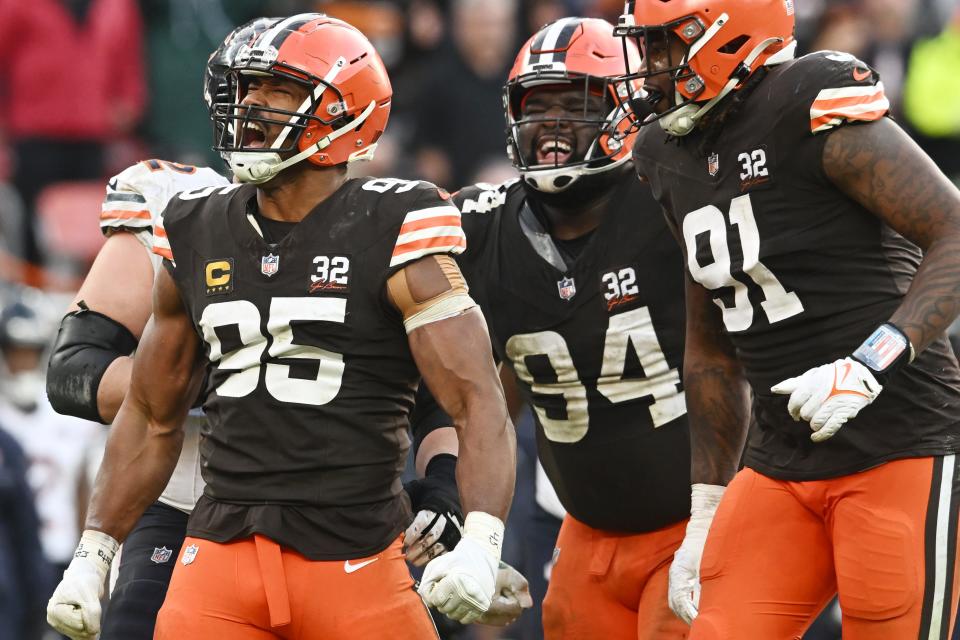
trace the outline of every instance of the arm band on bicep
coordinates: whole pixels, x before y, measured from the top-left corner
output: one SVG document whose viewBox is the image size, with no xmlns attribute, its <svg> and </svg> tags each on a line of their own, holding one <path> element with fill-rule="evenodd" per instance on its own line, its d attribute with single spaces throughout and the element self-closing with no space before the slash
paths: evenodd
<svg viewBox="0 0 960 640">
<path fill-rule="evenodd" d="M 102 423 L 97 403 L 97 393 L 102 378 L 109 365 L 119 357 L 131 355 L 137 345 L 137 340 L 126 327 L 105 315 L 88 309 L 81 309 L 64 316 L 52 352 L 48 368 L 46 388 L 51 405 L 59 413 Z"/>
<path fill-rule="evenodd" d="M 418 301 L 412 293 L 404 270 L 399 271 L 388 280 L 387 285 L 390 295 L 403 317 L 404 326 L 408 334 L 418 327 L 459 315 L 477 306 L 474 300 L 469 296 L 466 284 L 453 258 L 446 254 L 430 256 L 424 259 L 433 258 L 440 267 L 450 286 L 447 290 L 426 300 Z"/>
</svg>

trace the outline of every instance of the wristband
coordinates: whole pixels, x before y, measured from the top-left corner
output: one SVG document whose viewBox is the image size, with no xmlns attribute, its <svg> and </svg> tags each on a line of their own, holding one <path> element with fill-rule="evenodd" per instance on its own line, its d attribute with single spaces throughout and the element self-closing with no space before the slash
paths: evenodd
<svg viewBox="0 0 960 640">
<path fill-rule="evenodd" d="M 428 463 L 426 467 L 424 476 L 441 479 L 450 482 L 456 487 L 456 468 L 458 459 L 457 456 L 449 453 L 440 453 L 433 456 Z"/>
<path fill-rule="evenodd" d="M 83 533 L 74 555 L 74 560 L 81 559 L 86 559 L 99 568 L 102 575 L 106 575 L 120 544 L 112 537 L 104 532 L 87 529 Z"/>
<path fill-rule="evenodd" d="M 711 519 L 716 511 L 726 489 L 724 486 L 698 483 L 691 486 L 691 520 Z"/>
<path fill-rule="evenodd" d="M 912 361 L 915 356 L 914 348 L 904 333 L 897 327 L 891 323 L 883 323 L 853 352 L 852 357 L 870 370 L 881 385 L 886 386 L 888 380 L 902 367 Z"/>
<path fill-rule="evenodd" d="M 498 562 L 500 558 L 503 539 L 504 525 L 500 519 L 484 512 L 474 511 L 467 514 L 464 522 L 463 533 L 463 538 L 469 538 L 487 550 Z"/>
</svg>

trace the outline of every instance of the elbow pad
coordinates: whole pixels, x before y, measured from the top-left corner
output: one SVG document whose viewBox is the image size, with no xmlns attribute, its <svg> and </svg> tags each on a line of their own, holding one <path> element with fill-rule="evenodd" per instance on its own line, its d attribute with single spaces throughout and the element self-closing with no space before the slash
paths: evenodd
<svg viewBox="0 0 960 640">
<path fill-rule="evenodd" d="M 59 413 L 97 422 L 104 423 L 97 406 L 97 393 L 102 378 L 109 365 L 119 357 L 131 355 L 137 345 L 137 340 L 126 327 L 105 315 L 85 308 L 68 314 L 62 320 L 49 362 L 46 387 L 49 400 L 54 409 Z"/>
</svg>

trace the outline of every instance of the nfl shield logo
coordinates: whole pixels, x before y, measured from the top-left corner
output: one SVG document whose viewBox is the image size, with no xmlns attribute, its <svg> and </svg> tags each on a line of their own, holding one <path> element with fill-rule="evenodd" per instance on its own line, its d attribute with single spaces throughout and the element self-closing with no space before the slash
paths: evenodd
<svg viewBox="0 0 960 640">
<path fill-rule="evenodd" d="M 160 548 L 155 548 L 151 557 L 151 561 L 158 564 L 166 563 L 170 558 L 172 554 L 172 550 L 168 549 L 165 546 Z"/>
<path fill-rule="evenodd" d="M 261 271 L 265 276 L 271 277 L 276 274 L 279 268 L 279 255 L 275 255 L 271 253 L 261 258 Z"/>
<path fill-rule="evenodd" d="M 557 283 L 560 297 L 564 300 L 570 300 L 576 294 L 576 289 L 574 279 L 569 277 L 565 277 Z"/>
<path fill-rule="evenodd" d="M 719 157 L 717 153 L 712 153 L 708 158 L 708 171 L 710 176 L 712 177 L 716 176 L 719 170 Z"/>
<path fill-rule="evenodd" d="M 183 565 L 189 565 L 194 561 L 199 549 L 198 545 L 192 544 L 187 547 L 184 551 L 181 561 Z"/>
</svg>

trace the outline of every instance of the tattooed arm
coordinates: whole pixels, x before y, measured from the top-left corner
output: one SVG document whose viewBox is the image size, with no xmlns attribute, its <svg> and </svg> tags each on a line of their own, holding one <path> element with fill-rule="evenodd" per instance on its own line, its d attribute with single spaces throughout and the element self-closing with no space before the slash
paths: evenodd
<svg viewBox="0 0 960 640">
<path fill-rule="evenodd" d="M 732 344 L 724 329 L 721 312 L 713 300 L 710 291 L 692 279 L 686 271 L 685 284 L 686 329 L 683 376 L 691 441 L 691 483 L 726 486 L 736 473 L 748 428 L 751 408 L 750 390 Z M 665 207 L 664 214 L 668 227 L 679 244 L 687 264 L 686 245 L 672 215 Z"/>
<path fill-rule="evenodd" d="M 823 165 L 828 177 L 840 190 L 872 212 L 891 227 L 924 251 L 923 260 L 903 301 L 890 320 L 905 333 L 918 354 L 943 332 L 960 313 L 960 193 L 931 160 L 898 125 L 886 118 L 868 124 L 842 127 L 828 136 L 823 153 Z"/>
<path fill-rule="evenodd" d="M 724 331 L 719 308 L 714 304 L 709 291 L 688 277 L 686 281 L 686 334 L 684 364 L 684 380 L 691 439 L 691 484 L 727 485 L 737 470 L 748 427 L 750 411 L 750 399 L 749 388 L 729 339 Z"/>
</svg>

